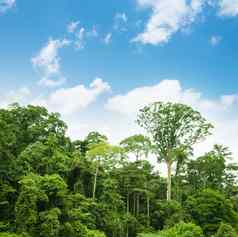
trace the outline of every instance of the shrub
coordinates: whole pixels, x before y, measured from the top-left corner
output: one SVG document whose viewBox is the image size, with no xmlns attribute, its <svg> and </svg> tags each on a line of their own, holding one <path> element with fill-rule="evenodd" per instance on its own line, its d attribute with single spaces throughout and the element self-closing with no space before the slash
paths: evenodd
<svg viewBox="0 0 238 237">
<path fill-rule="evenodd" d="M 186 223 L 180 222 L 182 223 L 177 224 L 173 227 L 156 233 L 140 234 L 139 237 L 202 237 L 204 236 L 201 228 L 192 223 Z"/>
</svg>

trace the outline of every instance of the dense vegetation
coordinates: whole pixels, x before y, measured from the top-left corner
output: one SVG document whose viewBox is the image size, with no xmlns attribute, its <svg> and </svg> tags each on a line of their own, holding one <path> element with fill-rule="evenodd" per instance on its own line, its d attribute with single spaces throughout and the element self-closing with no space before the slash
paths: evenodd
<svg viewBox="0 0 238 237">
<path fill-rule="evenodd" d="M 189 107 L 181 104 L 161 103 L 155 103 L 142 109 L 139 113 L 137 121 L 146 131 L 146 135 L 135 135 L 125 139 L 117 146 L 109 144 L 107 137 L 97 132 L 92 132 L 83 140 L 72 141 L 66 135 L 67 126 L 60 118 L 58 114 L 48 112 L 45 108 L 33 106 L 21 107 L 15 104 L 6 109 L 0 109 L 0 237 L 106 237 L 212 237 L 238 237 L 238 205 L 237 166 L 231 162 L 231 154 L 227 148 L 220 145 L 215 145 L 213 150 L 199 157 L 194 157 L 192 146 L 203 139 L 211 133 L 212 127 L 200 114 Z M 168 176 L 164 178 L 150 163 L 148 158 L 154 154 L 158 159 L 158 163 L 165 162 Z"/>
</svg>

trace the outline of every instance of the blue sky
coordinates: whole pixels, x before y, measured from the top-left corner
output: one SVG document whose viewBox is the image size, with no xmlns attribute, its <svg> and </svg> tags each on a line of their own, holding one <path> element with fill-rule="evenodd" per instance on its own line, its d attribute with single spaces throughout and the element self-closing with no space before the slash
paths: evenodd
<svg viewBox="0 0 238 237">
<path fill-rule="evenodd" d="M 238 97 L 237 68 L 238 36 L 238 0 L 103 0 L 99 1 L 91 0 L 44 0 L 40 1 L 14 0 L 0 0 L 0 105 L 3 106 L 16 101 L 22 104 L 37 104 L 46 106 L 50 111 L 58 111 L 69 124 L 69 134 L 74 138 L 82 137 L 92 129 L 97 129 L 111 136 L 112 141 L 117 141 L 126 136 L 141 130 L 134 124 L 137 109 L 146 104 L 156 100 L 177 101 L 189 104 L 199 110 L 209 119 L 217 125 L 214 134 L 206 144 L 202 144 L 197 150 L 205 151 L 210 148 L 213 143 L 222 143 L 231 147 L 234 152 L 238 154 L 238 150 L 234 141 L 238 139 L 238 123 L 237 114 Z"/>
</svg>

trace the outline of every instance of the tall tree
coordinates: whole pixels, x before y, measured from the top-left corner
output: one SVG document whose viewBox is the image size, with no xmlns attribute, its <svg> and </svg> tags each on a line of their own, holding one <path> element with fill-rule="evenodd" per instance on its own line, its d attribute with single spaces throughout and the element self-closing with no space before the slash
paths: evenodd
<svg viewBox="0 0 238 237">
<path fill-rule="evenodd" d="M 167 201 L 171 200 L 171 177 L 172 165 L 176 158 L 176 154 L 179 148 L 185 150 L 189 148 L 197 142 L 201 140 L 207 136 L 210 132 L 212 125 L 203 118 L 200 113 L 194 110 L 189 106 L 177 103 L 170 103 L 156 102 L 140 110 L 137 121 L 139 125 L 145 129 L 152 138 L 155 147 L 159 162 L 164 161 L 167 166 Z"/>
<path fill-rule="evenodd" d="M 120 164 L 122 159 L 124 158 L 123 153 L 120 147 L 110 145 L 110 144 L 103 142 L 91 147 L 91 149 L 87 152 L 87 156 L 93 160 L 95 164 L 95 171 L 94 176 L 93 187 L 92 198 L 95 199 L 96 193 L 97 181 L 100 167 L 103 166 L 107 170 L 113 169 L 116 165 Z"/>
</svg>

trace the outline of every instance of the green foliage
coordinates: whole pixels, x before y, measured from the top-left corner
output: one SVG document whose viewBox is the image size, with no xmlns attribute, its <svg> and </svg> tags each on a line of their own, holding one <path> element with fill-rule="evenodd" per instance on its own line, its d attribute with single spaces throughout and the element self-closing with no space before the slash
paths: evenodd
<svg viewBox="0 0 238 237">
<path fill-rule="evenodd" d="M 156 102 L 148 106 L 147 106 L 140 110 L 137 121 L 140 126 L 144 128 L 151 137 L 153 142 L 154 151 L 156 154 L 159 162 L 163 161 L 166 162 L 167 168 L 167 201 L 171 200 L 171 180 L 172 164 L 178 160 L 178 155 L 191 148 L 194 144 L 203 139 L 210 134 L 210 130 L 213 126 L 203 118 L 200 113 L 194 110 L 190 107 L 186 105 L 175 103 L 176 104 L 170 103 Z"/>
<path fill-rule="evenodd" d="M 105 234 L 104 233 L 97 230 L 88 230 L 87 237 L 105 237 Z"/>
<path fill-rule="evenodd" d="M 216 233 L 216 232 L 219 227 L 221 222 L 225 222 L 230 224 L 235 227 L 237 227 L 238 221 L 238 213 L 234 212 L 233 206 L 230 200 L 226 198 L 223 194 L 213 190 L 208 189 L 189 197 L 186 201 L 185 207 L 188 214 L 190 214 L 194 221 L 196 223 L 201 226 L 205 233 L 209 235 Z"/>
<path fill-rule="evenodd" d="M 171 227 L 177 223 L 181 222 L 184 218 L 184 215 L 182 207 L 178 202 L 174 201 L 168 201 L 170 202 L 164 201 L 158 201 L 155 206 L 154 209 L 152 216 L 151 225 L 152 225 L 154 229 L 162 229 L 165 227 Z"/>
<path fill-rule="evenodd" d="M 227 181 L 228 173 L 231 169 L 228 170 L 226 163 L 230 158 L 230 153 L 226 147 L 215 145 L 213 150 L 195 160 L 191 160 L 188 164 L 188 169 L 187 180 L 195 190 L 208 188 L 220 190 L 224 189 L 231 180 Z"/>
<path fill-rule="evenodd" d="M 210 133 L 211 124 L 207 123 L 205 119 L 201 116 L 199 112 L 195 111 L 190 107 L 188 105 L 168 103 L 157 102 L 152 104 L 141 109 L 137 121 L 139 125 L 146 129 L 146 130 L 151 136 L 156 147 L 156 150 L 159 155 L 159 159 L 165 159 L 169 158 L 167 153 L 171 153 L 175 149 L 183 147 L 189 147 L 197 142 L 202 139 Z"/>
<path fill-rule="evenodd" d="M 192 223 L 185 223 L 181 222 L 173 227 L 159 232 L 160 233 L 148 234 L 140 234 L 139 237 L 203 237 L 203 233 L 200 227 Z"/>
<path fill-rule="evenodd" d="M 231 225 L 223 223 L 221 223 L 217 232 L 215 235 L 215 237 L 237 237 L 238 235 L 236 231 L 235 231 Z"/>
<path fill-rule="evenodd" d="M 14 233 L 0 232 L 0 237 L 22 237 L 24 236 L 20 235 Z"/>
<path fill-rule="evenodd" d="M 189 107 L 181 104 L 161 103 L 156 103 L 141 110 L 138 119 L 139 124 L 149 132 L 151 140 L 143 135 L 135 135 L 123 140 L 119 146 L 109 144 L 107 137 L 95 131 L 88 134 L 85 139 L 72 142 L 65 134 L 67 127 L 57 114 L 48 112 L 45 108 L 33 106 L 21 107 L 15 104 L 7 109 L 0 109 L 0 237 L 135 237 L 140 233 L 147 233 L 139 236 L 154 237 L 203 237 L 201 227 L 208 237 L 214 236 L 235 237 L 238 226 L 238 206 L 237 165 L 226 161 L 231 158 L 229 151 L 221 146 L 215 146 L 212 151 L 196 159 L 192 155 L 192 149 L 191 145 L 208 135 L 212 126 L 203 119 L 200 114 Z M 155 153 L 159 161 L 166 161 L 169 173 L 168 177 L 174 186 L 173 196 L 177 201 L 166 201 L 166 180 L 151 164 L 147 159 L 149 153 Z M 190 223 L 186 224 L 180 221 L 190 221 L 200 226 Z M 131 157 L 132 152 L 137 159 L 133 161 Z M 175 169 L 175 175 L 171 173 L 173 164 Z"/>
<path fill-rule="evenodd" d="M 188 223 L 180 223 L 167 230 L 164 230 L 160 232 L 159 237 L 203 237 L 203 233 L 201 228 L 200 227 L 195 225 L 196 224 Z"/>
<path fill-rule="evenodd" d="M 122 140 L 120 144 L 124 150 L 128 153 L 133 153 L 138 161 L 139 158 L 145 157 L 146 159 L 148 155 L 152 148 L 151 142 L 149 138 L 144 136 L 144 135 L 139 134 L 141 135 L 135 135 Z"/>
</svg>

